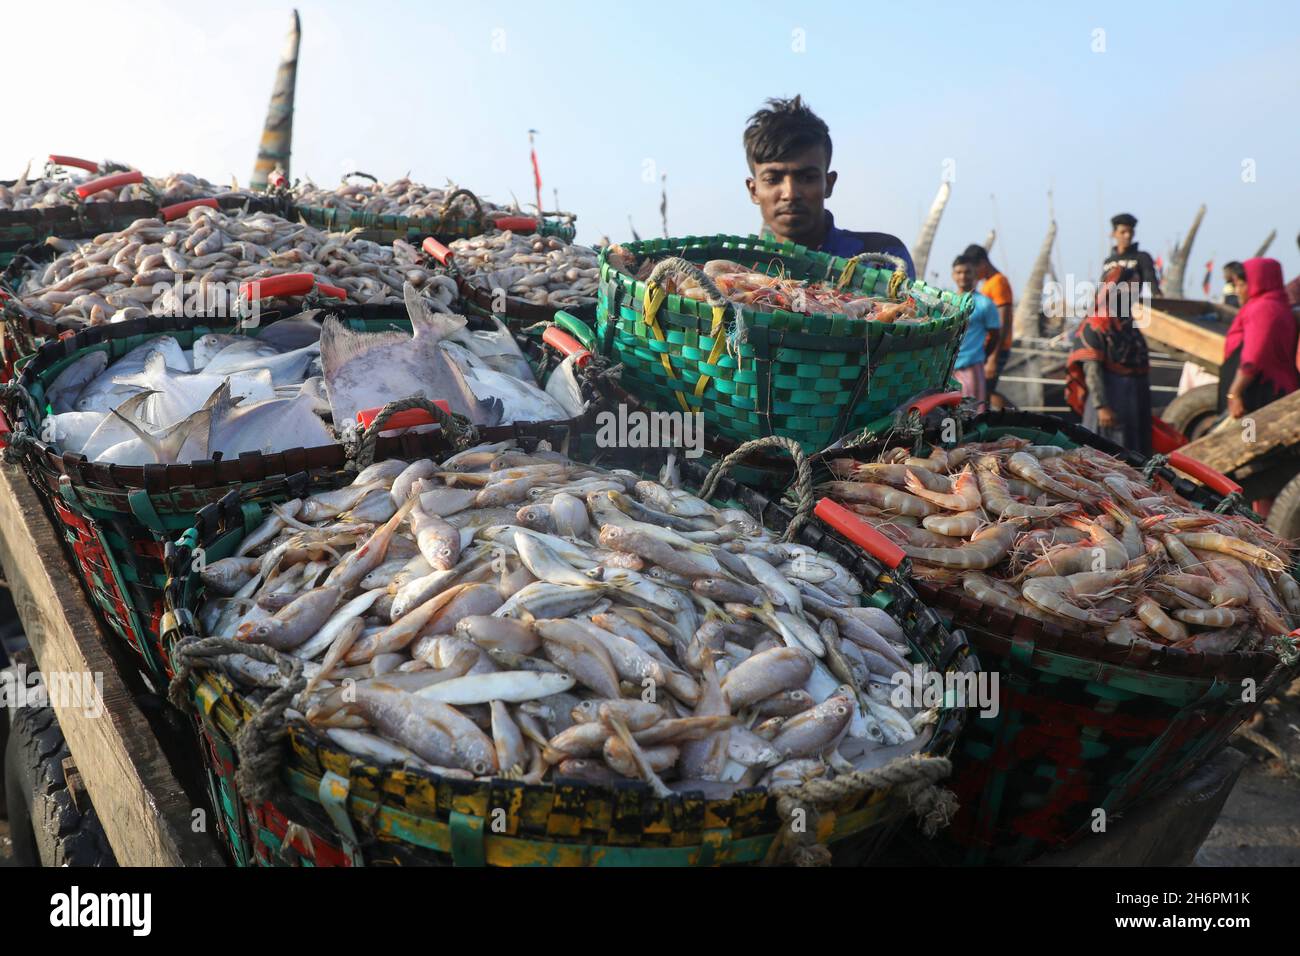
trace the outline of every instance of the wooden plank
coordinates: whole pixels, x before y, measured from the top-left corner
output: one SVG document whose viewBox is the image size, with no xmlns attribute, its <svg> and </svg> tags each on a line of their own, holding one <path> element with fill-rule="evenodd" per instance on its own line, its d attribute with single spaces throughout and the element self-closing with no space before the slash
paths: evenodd
<svg viewBox="0 0 1300 956">
<path fill-rule="evenodd" d="M 192 832 L 191 813 L 195 809 L 174 774 L 146 718 L 136 704 L 104 642 L 112 638 L 103 633 L 36 494 L 19 466 L 0 465 L 0 562 L 42 675 L 70 675 L 74 681 L 88 674 L 102 682 L 101 708 L 70 700 L 53 700 L 56 717 L 120 866 L 224 865 L 224 861 L 209 835 Z"/>
<path fill-rule="evenodd" d="M 1254 421 L 1254 441 L 1246 441 L 1247 432 L 1241 423 L 1229 423 L 1222 429 L 1198 439 L 1181 448 L 1180 451 L 1226 474 L 1247 463 L 1258 459 L 1277 450 L 1300 447 L 1300 392 L 1293 393 L 1254 412 L 1247 417 Z"/>
<path fill-rule="evenodd" d="M 1222 363 L 1224 332 L 1173 315 L 1157 308 L 1137 304 L 1133 310 L 1135 324 L 1149 340 L 1156 342 L 1180 353 L 1210 371 L 1216 372 Z"/>
</svg>

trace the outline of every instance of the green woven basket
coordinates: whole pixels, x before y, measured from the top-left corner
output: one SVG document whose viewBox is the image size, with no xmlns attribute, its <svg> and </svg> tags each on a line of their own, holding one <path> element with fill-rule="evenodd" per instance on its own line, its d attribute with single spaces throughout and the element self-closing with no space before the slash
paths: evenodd
<svg viewBox="0 0 1300 956">
<path fill-rule="evenodd" d="M 344 232 L 360 228 L 359 238 L 389 244 L 396 239 L 408 240 L 417 246 L 426 238 L 431 236 L 445 244 L 460 238 L 472 238 L 494 229 L 492 219 L 486 216 L 479 200 L 471 191 L 462 189 L 452 194 L 440 215 L 431 217 L 414 217 L 376 214 L 342 207 L 328 207 L 294 204 L 294 214 L 306 223 L 331 232 Z M 537 233 L 572 241 L 576 231 L 571 219 L 543 219 L 537 223 Z M 452 202 L 459 196 L 468 198 L 475 209 L 468 217 L 462 211 L 451 211 Z"/>
<path fill-rule="evenodd" d="M 1121 813 L 1160 794 L 1214 756 L 1273 692 L 1294 680 L 1298 667 L 1269 651 L 1219 653 L 1108 644 L 1095 634 L 1078 634 L 979 602 L 961 589 L 915 580 L 916 593 L 970 640 L 984 669 L 999 676 L 997 713 L 972 714 L 954 755 L 953 787 L 961 806 L 951 825 L 937 842 L 917 844 L 940 863 L 1019 865 L 1045 852 L 1085 841 Z M 957 442 L 990 442 L 1009 435 L 1042 445 L 1095 448 L 1140 469 L 1146 460 L 1095 434 L 1051 416 L 1007 411 L 987 413 L 963 423 Z M 1161 468 L 1152 473 L 1199 508 L 1224 507 L 1224 499 Z M 874 442 L 852 453 L 871 460 L 884 445 Z M 1225 502 L 1246 517 L 1254 514 L 1231 501 Z M 926 426 L 923 438 L 936 439 L 938 430 Z"/>
<path fill-rule="evenodd" d="M 655 326 L 646 322 L 647 284 L 619 270 L 603 249 L 596 329 L 601 352 L 624 365 L 623 386 L 651 406 L 665 411 L 702 411 L 709 441 L 720 438 L 737 443 L 772 435 L 793 438 L 813 453 L 848 432 L 855 431 L 921 393 L 946 387 L 974 299 L 896 277 L 897 268 L 865 257 L 849 260 L 770 240 L 722 235 L 633 242 L 620 247 L 638 258 L 680 257 L 698 266 L 712 259 L 729 259 L 758 270 L 804 280 L 835 283 L 851 268 L 846 287 L 868 296 L 912 296 L 926 322 L 893 324 L 828 314 L 805 315 L 781 310 L 760 311 L 733 303 L 726 304 L 725 349 L 717 351 L 713 309 L 705 302 L 670 294 L 658 310 Z"/>
<path fill-rule="evenodd" d="M 201 666 L 172 688 L 196 723 L 208 768 L 208 783 L 223 840 L 237 865 L 295 865 L 648 866 L 754 865 L 764 860 L 781 825 L 774 796 L 758 787 L 722 800 L 687 794 L 657 799 L 642 782 L 629 780 L 606 788 L 566 779 L 532 786 L 505 779 L 459 780 L 419 771 L 376 766 L 345 752 L 300 719 L 289 721 L 276 797 L 259 801 L 240 791 L 237 772 L 244 731 L 270 689 L 249 690 L 237 687 L 211 657 L 194 657 Z M 196 613 L 205 593 L 191 557 L 199 546 L 209 562 L 229 555 L 264 519 L 263 504 L 233 494 L 197 513 L 195 525 L 168 548 L 164 647 L 175 673 L 200 633 Z M 830 554 L 863 583 L 868 603 L 887 610 L 906 632 L 915 658 L 942 672 L 967 674 L 979 667 L 962 637 L 949 633 L 906 583 L 813 524 L 804 527 L 796 540 Z M 844 798 L 819 816 L 815 832 L 843 865 L 867 862 L 889 842 L 907 813 L 906 801 L 891 788 Z M 724 475 L 716 486 L 714 501 L 740 505 L 773 530 L 783 530 L 792 513 Z M 925 757 L 947 757 L 960 734 L 967 712 L 945 702 Z M 689 485 L 699 484 L 705 471 L 689 461 L 682 471 Z"/>
<path fill-rule="evenodd" d="M 72 336 L 47 342 L 21 367 L 17 381 L 11 384 L 11 451 L 21 454 L 23 465 L 64 538 L 94 604 L 111 631 L 124 640 L 143 661 L 151 676 L 166 679 L 158 641 L 162 604 L 164 545 L 192 524 L 199 509 L 237 488 L 251 500 L 281 501 L 288 492 L 283 477 L 301 472 L 310 477 L 303 485 L 340 480 L 348 460 L 342 444 L 290 449 L 272 454 L 247 453 L 221 461 L 199 461 L 184 465 L 125 466 L 92 462 L 75 453 L 63 453 L 43 440 L 47 386 L 71 363 L 92 350 L 107 351 L 111 362 L 149 340 L 168 334 L 185 349 L 207 332 L 231 332 L 230 319 L 153 317 L 92 327 Z M 403 309 L 377 305 L 326 305 L 354 330 L 374 332 L 410 326 Z M 406 434 L 377 441 L 377 458 L 422 455 L 444 446 L 437 434 Z M 263 314 L 266 324 L 279 316 Z"/>
</svg>

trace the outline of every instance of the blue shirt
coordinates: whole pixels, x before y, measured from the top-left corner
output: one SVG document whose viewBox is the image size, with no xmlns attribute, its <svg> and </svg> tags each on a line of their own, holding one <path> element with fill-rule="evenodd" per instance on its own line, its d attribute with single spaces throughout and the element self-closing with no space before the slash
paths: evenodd
<svg viewBox="0 0 1300 956">
<path fill-rule="evenodd" d="M 828 230 L 825 238 L 818 251 L 848 259 L 865 252 L 877 252 L 896 256 L 904 261 L 909 279 L 915 279 L 915 269 L 908 250 L 904 243 L 894 235 L 877 232 L 853 232 L 835 227 L 833 216 L 828 209 L 825 213 Z M 765 225 L 761 233 L 766 237 L 771 237 L 771 231 Z"/>
<path fill-rule="evenodd" d="M 997 307 L 989 297 L 977 292 L 971 292 L 975 304 L 956 357 L 955 368 L 962 368 L 983 363 L 986 357 L 984 344 L 987 332 L 1000 330 L 1000 319 Z"/>
</svg>

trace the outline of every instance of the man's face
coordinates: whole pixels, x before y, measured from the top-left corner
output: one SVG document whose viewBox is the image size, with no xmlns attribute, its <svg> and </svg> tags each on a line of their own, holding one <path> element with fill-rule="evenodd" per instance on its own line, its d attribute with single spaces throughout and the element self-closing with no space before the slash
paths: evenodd
<svg viewBox="0 0 1300 956">
<path fill-rule="evenodd" d="M 1132 243 L 1134 234 L 1134 228 L 1126 225 L 1115 226 L 1112 235 L 1117 252 L 1124 253 Z"/>
<path fill-rule="evenodd" d="M 954 266 L 952 276 L 955 285 L 959 292 L 968 292 L 973 289 L 975 282 L 975 276 L 973 267 L 968 264 L 959 264 Z"/>
<path fill-rule="evenodd" d="M 1233 287 L 1240 303 L 1244 305 L 1248 299 L 1247 286 L 1247 280 L 1243 277 L 1235 277 L 1231 279 Z"/>
<path fill-rule="evenodd" d="M 746 184 L 752 201 L 759 206 L 764 221 L 778 237 L 802 239 L 815 237 L 823 225 L 825 200 L 831 196 L 837 173 L 828 170 L 824 146 L 816 145 L 777 162 L 757 164 Z"/>
</svg>

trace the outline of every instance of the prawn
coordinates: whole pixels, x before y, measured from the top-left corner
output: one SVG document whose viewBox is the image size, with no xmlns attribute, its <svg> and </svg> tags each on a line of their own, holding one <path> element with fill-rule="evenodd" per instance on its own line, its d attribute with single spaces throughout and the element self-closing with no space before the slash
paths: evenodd
<svg viewBox="0 0 1300 956">
<path fill-rule="evenodd" d="M 1162 535 L 1160 539 L 1169 557 L 1186 573 L 1202 576 L 1208 576 L 1208 571 L 1204 570 L 1201 563 L 1186 545 L 1173 533 Z"/>
<path fill-rule="evenodd" d="M 994 566 L 1006 556 L 1024 519 L 1018 518 L 988 527 L 976 533 L 970 542 L 951 548 L 922 548 L 903 546 L 904 553 L 915 560 L 950 568 L 972 570 L 983 570 Z"/>
<path fill-rule="evenodd" d="M 1091 524 L 1090 544 L 1054 548 L 1025 567 L 1021 577 L 1059 576 L 1089 571 L 1121 570 L 1129 564 L 1130 556 L 1124 545 L 1102 527 L 1099 522 L 1095 521 Z"/>
<path fill-rule="evenodd" d="M 1186 639 L 1188 635 L 1187 628 L 1180 622 L 1170 617 L 1160 605 L 1149 596 L 1144 595 L 1135 602 L 1134 610 L 1138 618 L 1154 632 L 1172 643 Z"/>
<path fill-rule="evenodd" d="M 1118 523 L 1121 530 L 1121 535 L 1120 539 L 1130 559 L 1137 558 L 1144 550 L 1142 531 L 1132 517 L 1120 509 L 1110 499 L 1104 499 L 1099 502 L 1099 506 Z"/>
<path fill-rule="evenodd" d="M 1243 629 L 1235 627 L 1224 630 L 1208 631 L 1192 635 L 1174 646 L 1184 650 L 1197 651 L 1204 653 L 1226 653 L 1235 649 L 1241 642 L 1245 635 Z"/>
<path fill-rule="evenodd" d="M 1179 542 L 1188 547 L 1225 554 L 1274 572 L 1282 572 L 1287 569 L 1281 558 L 1266 549 L 1246 542 L 1237 537 L 1211 532 L 1184 532 L 1173 535 Z"/>
<path fill-rule="evenodd" d="M 955 514 L 931 515 L 924 517 L 921 522 L 923 527 L 940 535 L 966 538 L 974 534 L 982 524 L 983 520 L 978 510 L 970 510 Z"/>
<path fill-rule="evenodd" d="M 1022 591 L 1024 598 L 1039 609 L 1082 624 L 1107 625 L 1115 623 L 1120 615 L 1116 611 L 1084 608 L 1073 602 L 1095 602 L 1114 593 L 1136 580 L 1146 569 L 1144 564 L 1137 564 L 1121 571 L 1087 572 L 1065 576 L 1033 578 L 1024 584 Z"/>
<path fill-rule="evenodd" d="M 978 571 L 968 571 L 961 575 L 963 589 L 974 598 L 984 604 L 995 606 L 1014 614 L 1024 615 L 1039 620 L 1044 620 L 1041 613 L 1021 598 L 1015 589 Z"/>
<path fill-rule="evenodd" d="M 870 504 L 887 511 L 921 517 L 940 511 L 939 507 L 911 494 L 882 485 L 872 483 L 835 481 L 821 484 L 817 490 L 829 493 L 835 497 L 844 501 Z"/>
<path fill-rule="evenodd" d="M 989 455 L 976 461 L 976 477 L 981 493 L 982 506 L 998 518 L 1051 518 L 1059 516 L 1077 508 L 1075 503 L 1046 507 L 1020 504 L 1012 499 L 1005 481 L 998 473 L 997 460 Z"/>
<path fill-rule="evenodd" d="M 914 495 L 950 511 L 961 513 L 973 511 L 981 506 L 981 493 L 974 475 L 969 468 L 965 468 L 952 483 L 952 493 L 948 494 L 930 490 L 916 474 L 909 470 L 906 481 L 908 491 Z"/>
<path fill-rule="evenodd" d="M 1180 621 L 1194 625 L 1223 628 L 1247 622 L 1250 616 L 1248 611 L 1238 608 L 1210 608 L 1208 609 L 1181 609 L 1173 611 L 1173 617 Z"/>
<path fill-rule="evenodd" d="M 1022 451 L 1011 455 L 1007 463 L 1007 468 L 1011 473 L 1037 487 L 1064 500 L 1073 501 L 1083 504 L 1091 504 L 1089 497 L 1057 480 L 1049 476 L 1037 459 L 1029 453 Z"/>
</svg>

